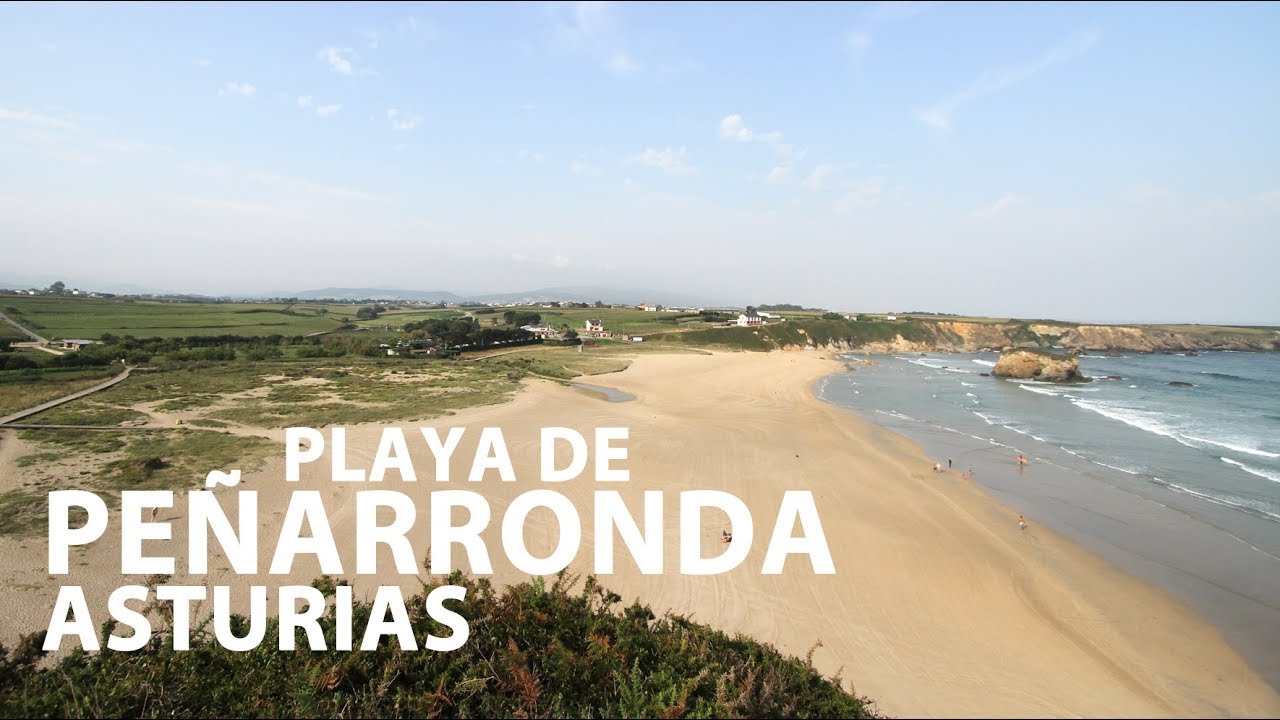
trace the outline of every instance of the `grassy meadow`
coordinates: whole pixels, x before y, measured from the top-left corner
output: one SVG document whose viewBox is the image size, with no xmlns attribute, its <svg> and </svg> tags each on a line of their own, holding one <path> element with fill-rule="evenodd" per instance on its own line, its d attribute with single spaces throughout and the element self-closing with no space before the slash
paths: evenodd
<svg viewBox="0 0 1280 720">
<path fill-rule="evenodd" d="M 23 373 L 23 371 L 0 371 L 0 417 L 94 386 L 119 373 L 120 367 L 106 368 L 71 368 L 58 372 Z"/>
<path fill-rule="evenodd" d="M 335 330 L 352 321 L 358 308 L 350 305 L 215 303 L 174 302 L 145 300 L 39 296 L 2 296 L 0 300 L 0 312 L 47 338 L 77 338 L 96 339 L 106 333 L 139 337 L 168 337 L 236 335 L 257 337 L 271 335 L 295 336 Z"/>
</svg>

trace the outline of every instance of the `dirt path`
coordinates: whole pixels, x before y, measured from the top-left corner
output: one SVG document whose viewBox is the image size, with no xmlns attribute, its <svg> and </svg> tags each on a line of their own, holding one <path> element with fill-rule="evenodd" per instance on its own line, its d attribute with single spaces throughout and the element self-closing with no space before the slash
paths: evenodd
<svg viewBox="0 0 1280 720">
<path fill-rule="evenodd" d="M 132 368 L 127 366 L 122 373 L 104 382 L 94 386 L 44 403 L 0 418 L 0 426 L 38 413 L 66 402 L 77 399 L 112 386 L 120 382 L 128 377 Z"/>
<path fill-rule="evenodd" d="M 2 313 L 0 313 L 0 319 L 16 328 L 24 334 L 36 341 L 43 343 L 48 343 L 49 341 L 26 328 Z"/>
</svg>

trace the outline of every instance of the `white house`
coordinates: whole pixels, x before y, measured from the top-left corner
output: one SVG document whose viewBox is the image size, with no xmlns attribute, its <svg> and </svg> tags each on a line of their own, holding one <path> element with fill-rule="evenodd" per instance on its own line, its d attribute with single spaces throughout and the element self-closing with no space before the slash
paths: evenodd
<svg viewBox="0 0 1280 720">
<path fill-rule="evenodd" d="M 560 332 L 546 323 L 538 323 L 520 327 L 521 329 L 529 332 L 538 337 L 545 339 L 558 336 Z"/>
<path fill-rule="evenodd" d="M 648 312 L 656 312 L 658 308 L 656 305 L 645 304 L 641 304 L 638 309 Z"/>
<path fill-rule="evenodd" d="M 739 314 L 736 323 L 737 326 L 746 327 L 753 327 L 761 325 L 763 322 L 761 315 L 753 309 L 749 308 L 746 313 Z"/>
<path fill-rule="evenodd" d="M 603 332 L 604 328 L 602 322 L 598 319 L 589 319 L 585 321 L 585 329 L 587 333 L 599 332 Z"/>
</svg>

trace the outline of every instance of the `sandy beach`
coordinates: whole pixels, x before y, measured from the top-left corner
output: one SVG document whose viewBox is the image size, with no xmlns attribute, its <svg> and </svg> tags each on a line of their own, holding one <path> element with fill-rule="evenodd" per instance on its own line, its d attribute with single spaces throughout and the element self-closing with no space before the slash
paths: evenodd
<svg viewBox="0 0 1280 720">
<path fill-rule="evenodd" d="M 626 371 L 587 379 L 636 396 L 632 402 L 609 402 L 591 393 L 543 380 L 529 381 L 513 401 L 414 424 L 469 428 L 453 461 L 454 487 L 485 493 L 495 517 L 486 534 L 498 583 L 524 579 L 502 557 L 499 528 L 502 511 L 516 494 L 545 487 L 570 496 L 584 519 L 583 545 L 571 570 L 588 574 L 592 560 L 591 495 L 597 489 L 620 490 L 631 508 L 640 508 L 644 490 L 665 491 L 665 573 L 642 576 L 620 543 L 614 544 L 617 573 L 600 581 L 629 602 L 634 599 L 775 645 L 800 657 L 820 640 L 813 662 L 828 675 L 838 670 L 887 714 L 931 716 L 1271 716 L 1280 713 L 1280 699 L 1225 642 L 1215 628 L 1172 596 L 1121 572 L 1088 551 L 1035 523 L 1020 531 L 1017 508 L 1004 507 L 955 473 L 935 474 L 920 448 L 812 395 L 815 380 L 843 369 L 843 364 L 818 352 L 771 353 L 642 354 Z M 103 612 L 106 594 L 122 583 L 115 515 L 105 538 L 73 557 L 71 576 L 50 578 L 43 539 L 0 538 L 6 579 L 0 590 L 0 642 L 46 626 L 59 584 L 82 584 L 95 611 Z M 695 489 L 727 490 L 751 508 L 757 530 L 747 561 L 730 573 L 700 578 L 679 575 L 677 492 Z M 537 481 L 539 429 L 556 424 L 588 433 L 600 426 L 628 426 L 630 483 L 601 486 L 589 477 L 549 486 Z M 328 462 L 305 466 L 301 484 L 285 484 L 282 449 L 241 486 L 259 491 L 262 568 L 267 566 L 289 492 L 300 489 L 322 489 L 344 562 L 354 568 L 354 493 L 366 485 L 330 483 Z M 804 557 L 791 557 L 780 577 L 759 574 L 781 496 L 787 490 L 812 490 L 836 566 L 835 576 L 815 576 Z M 464 482 L 480 427 L 502 427 L 520 481 Z M 426 554 L 426 492 L 441 488 L 430 479 L 433 460 L 424 450 L 414 456 L 420 483 L 383 482 L 382 486 L 420 497 L 414 549 L 419 558 Z M 320 573 L 313 562 L 298 562 L 291 576 L 238 577 L 214 554 L 208 584 L 305 584 Z M 369 466 L 382 425 L 348 428 L 349 464 Z M 556 541 L 550 513 L 534 513 L 525 535 L 531 551 L 545 555 Z M 21 445 L 8 430 L 0 444 L 0 493 L 10 487 Z M 185 567 L 185 526 L 177 510 L 159 514 L 175 524 L 171 551 Z M 353 576 L 358 592 L 386 582 L 416 589 L 416 579 Z M 719 520 L 702 527 L 704 554 L 718 552 Z"/>
</svg>

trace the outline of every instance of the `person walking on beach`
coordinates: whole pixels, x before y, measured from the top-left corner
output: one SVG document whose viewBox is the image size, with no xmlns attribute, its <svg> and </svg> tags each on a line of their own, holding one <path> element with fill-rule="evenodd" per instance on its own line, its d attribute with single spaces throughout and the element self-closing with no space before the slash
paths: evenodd
<svg viewBox="0 0 1280 720">
<path fill-rule="evenodd" d="M 1019 526 L 1021 530 L 1025 530 L 1027 528 L 1027 524 L 1023 516 L 1020 514 L 1018 521 Z"/>
<path fill-rule="evenodd" d="M 952 461 L 949 457 L 948 460 L 948 469 L 952 469 Z"/>
</svg>

